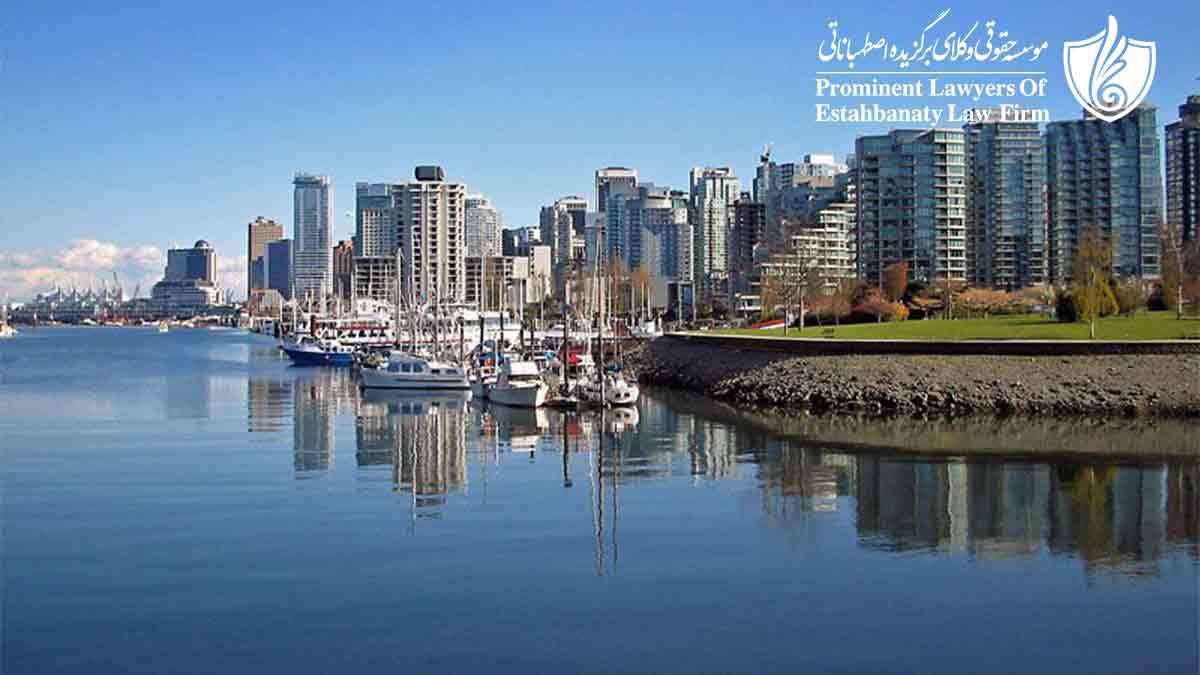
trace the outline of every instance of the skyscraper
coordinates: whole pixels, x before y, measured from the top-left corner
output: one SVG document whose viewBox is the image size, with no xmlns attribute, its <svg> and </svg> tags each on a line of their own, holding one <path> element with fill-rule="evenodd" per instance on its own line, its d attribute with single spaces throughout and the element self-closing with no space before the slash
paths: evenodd
<svg viewBox="0 0 1200 675">
<path fill-rule="evenodd" d="M 596 203 L 596 212 L 605 212 L 610 198 L 616 195 L 630 196 L 635 194 L 638 181 L 638 171 L 624 167 L 606 167 L 595 171 Z"/>
<path fill-rule="evenodd" d="M 502 252 L 501 237 L 501 217 L 497 210 L 487 197 L 479 194 L 473 194 L 466 197 L 465 205 L 465 229 L 466 255 L 470 257 L 493 257 L 500 256 Z"/>
<path fill-rule="evenodd" d="M 168 249 L 168 260 L 164 275 L 164 279 L 168 281 L 201 281 L 211 283 L 215 283 L 215 252 L 211 245 L 205 240 L 199 240 L 190 248 Z"/>
<path fill-rule="evenodd" d="M 857 261 L 860 276 L 871 283 L 879 283 L 888 264 L 908 261 L 910 279 L 924 281 L 947 280 L 966 281 L 965 181 L 964 134 L 961 130 L 932 129 L 928 130 L 894 130 L 887 134 L 862 136 L 856 140 L 857 183 L 856 200 L 858 243 Z"/>
<path fill-rule="evenodd" d="M 384 271 L 397 269 L 393 259 L 399 251 L 402 293 L 413 294 L 421 301 L 432 301 L 436 296 L 443 300 L 462 300 L 464 293 L 466 186 L 460 183 L 446 182 L 443 168 L 436 166 L 417 166 L 413 182 L 391 184 L 359 182 L 356 186 L 356 264 L 356 280 L 368 275 L 372 280 L 372 287 L 384 288 Z M 371 298 L 383 291 L 370 291 Z"/>
<path fill-rule="evenodd" d="M 1200 94 L 1189 96 L 1185 104 L 1179 107 L 1180 120 L 1166 126 L 1166 148 L 1167 222 L 1174 227 L 1184 242 L 1200 238 Z"/>
<path fill-rule="evenodd" d="M 1044 147 L 1037 122 L 1002 118 L 1002 109 L 993 109 L 986 121 L 964 125 L 967 185 L 967 268 L 969 280 L 975 285 L 1012 290 L 1046 283 L 1048 274 Z"/>
<path fill-rule="evenodd" d="M 734 206 L 734 222 L 731 234 L 730 251 L 730 267 L 735 279 L 735 291 L 744 292 L 749 289 L 744 282 L 753 268 L 756 248 L 767 245 L 766 228 L 766 210 L 765 205 L 752 199 L 750 193 L 742 192 Z"/>
<path fill-rule="evenodd" d="M 1113 245 L 1113 269 L 1121 276 L 1156 276 L 1160 274 L 1159 255 L 1159 231 L 1162 215 L 1162 182 L 1155 106 L 1143 103 L 1124 117 L 1111 123 L 1087 115 L 1079 120 L 1050 122 L 1046 130 L 1047 190 L 1049 221 L 1049 272 L 1051 280 L 1062 283 L 1071 277 L 1071 265 L 1079 239 L 1086 228 L 1095 227 Z"/>
<path fill-rule="evenodd" d="M 163 279 L 152 287 L 151 297 L 160 304 L 166 312 L 178 315 L 193 314 L 219 302 L 220 290 L 216 283 L 215 274 L 216 264 L 215 251 L 207 241 L 199 240 L 190 248 L 170 249 Z"/>
<path fill-rule="evenodd" d="M 336 295 L 344 299 L 349 299 L 351 295 L 352 277 L 354 273 L 354 246 L 351 240 L 341 240 L 333 250 L 333 287 Z"/>
<path fill-rule="evenodd" d="M 332 243 L 331 238 L 332 186 L 328 177 L 301 173 L 294 175 L 294 221 L 292 263 L 292 290 L 296 297 L 322 297 L 333 291 L 332 276 Z"/>
<path fill-rule="evenodd" d="M 562 197 L 549 206 L 542 207 L 540 214 L 540 233 L 541 243 L 550 247 L 555 280 L 555 290 L 561 292 L 563 275 L 573 264 L 582 262 L 580 254 L 584 249 L 584 234 L 587 222 L 587 201 L 577 195 Z"/>
<path fill-rule="evenodd" d="M 397 225 L 393 206 L 392 185 L 385 183 L 375 183 L 357 182 L 356 187 L 356 229 L 355 236 L 356 256 L 361 257 L 393 257 L 397 247 Z"/>
<path fill-rule="evenodd" d="M 260 216 L 248 224 L 247 272 L 248 292 L 259 289 L 266 288 L 266 282 L 263 274 L 264 264 L 262 259 L 265 253 L 267 242 L 283 239 L 283 225 L 273 220 Z"/>
<path fill-rule="evenodd" d="M 416 181 L 392 186 L 397 220 L 397 242 L 403 259 L 402 288 L 405 293 L 411 293 L 419 300 L 461 301 L 465 296 L 465 243 L 464 238 L 466 185 L 446 181 L 443 169 L 438 166 L 417 166 L 414 172 Z"/>
<path fill-rule="evenodd" d="M 687 206 L 684 200 L 675 198 L 669 188 L 643 182 L 632 194 L 613 193 L 608 202 L 609 207 L 605 214 L 605 250 L 609 259 L 621 259 L 632 269 L 642 268 L 655 277 L 675 277 L 678 273 L 678 229 L 687 225 Z"/>
<path fill-rule="evenodd" d="M 729 254 L 728 241 L 729 230 L 734 218 L 734 205 L 740 196 L 740 182 L 729 167 L 694 167 L 689 174 L 689 218 L 693 232 L 693 270 L 696 287 L 703 298 L 728 291 Z"/>
<path fill-rule="evenodd" d="M 785 230 L 785 221 L 814 223 L 816 211 L 835 200 L 836 179 L 847 172 L 849 166 L 836 162 L 832 154 L 806 154 L 801 162 L 777 163 L 771 160 L 770 147 L 760 158 L 760 163 L 756 170 L 751 197 L 752 201 L 763 204 L 765 225 L 764 243 L 775 245 L 783 243 L 789 235 Z"/>
<path fill-rule="evenodd" d="M 266 243 L 263 259 L 264 268 L 265 287 L 279 292 L 284 300 L 290 300 L 294 297 L 292 287 L 292 239 L 282 239 Z"/>
</svg>

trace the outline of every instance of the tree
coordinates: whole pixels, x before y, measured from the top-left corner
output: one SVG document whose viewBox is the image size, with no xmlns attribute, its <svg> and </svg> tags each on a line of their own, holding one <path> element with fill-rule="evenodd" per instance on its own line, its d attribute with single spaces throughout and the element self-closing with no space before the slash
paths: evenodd
<svg viewBox="0 0 1200 675">
<path fill-rule="evenodd" d="M 875 293 L 867 297 L 854 310 L 868 315 L 874 316 L 878 322 L 906 319 L 908 314 L 907 309 L 902 303 L 888 301 L 885 297 Z"/>
<path fill-rule="evenodd" d="M 888 299 L 894 302 L 901 300 L 904 296 L 908 286 L 908 277 L 909 265 L 907 261 L 901 261 L 888 265 L 885 269 L 883 275 L 883 289 L 886 294 Z"/>
<path fill-rule="evenodd" d="M 1118 285 L 1114 292 L 1119 313 L 1126 316 L 1132 317 L 1136 312 L 1138 308 L 1144 305 L 1147 297 L 1144 283 L 1138 279 L 1129 279 Z"/>
<path fill-rule="evenodd" d="M 1089 323 L 1089 339 L 1095 339 L 1096 320 L 1100 317 L 1117 311 L 1118 307 L 1111 280 L 1113 255 L 1111 242 L 1092 226 L 1086 230 L 1080 238 L 1077 250 L 1072 266 L 1072 295 L 1080 317 Z"/>
<path fill-rule="evenodd" d="M 1163 254 L 1161 258 L 1163 296 L 1169 308 L 1173 303 L 1176 312 L 1176 318 L 1181 320 L 1183 316 L 1184 294 L 1185 280 L 1184 257 L 1182 235 L 1177 224 L 1163 222 L 1161 236 L 1161 243 Z"/>
<path fill-rule="evenodd" d="M 837 286 L 830 298 L 829 311 L 834 318 L 835 326 L 839 325 L 840 318 L 847 315 L 851 312 L 853 305 L 853 298 L 860 283 L 855 279 L 847 278 L 843 278 L 838 281 Z"/>
</svg>

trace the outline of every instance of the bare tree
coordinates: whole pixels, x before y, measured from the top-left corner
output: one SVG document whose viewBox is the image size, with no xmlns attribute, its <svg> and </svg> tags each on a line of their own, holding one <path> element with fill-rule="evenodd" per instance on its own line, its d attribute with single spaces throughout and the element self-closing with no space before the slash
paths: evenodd
<svg viewBox="0 0 1200 675">
<path fill-rule="evenodd" d="M 1184 294 L 1184 288 L 1186 280 L 1185 265 L 1182 236 L 1178 225 L 1168 222 L 1163 222 L 1161 229 L 1161 244 L 1165 253 L 1160 259 L 1163 267 L 1162 272 L 1162 283 L 1164 297 L 1174 296 L 1174 301 L 1177 320 L 1183 319 Z"/>
</svg>

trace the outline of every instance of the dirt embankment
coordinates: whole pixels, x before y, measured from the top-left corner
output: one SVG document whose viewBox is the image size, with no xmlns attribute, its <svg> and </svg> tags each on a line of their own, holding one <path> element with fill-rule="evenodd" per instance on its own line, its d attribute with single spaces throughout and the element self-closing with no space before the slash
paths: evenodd
<svg viewBox="0 0 1200 675">
<path fill-rule="evenodd" d="M 651 341 L 626 356 L 643 382 L 681 388 L 728 401 L 767 407 L 797 407 L 816 411 L 883 412 L 910 414 L 984 413 L 1050 415 L 1149 415 L 1173 417 L 1200 417 L 1200 354 L 1151 355 L 1147 354 L 1074 356 L 881 355 L 796 356 L 785 352 L 746 351 L 666 337 Z"/>
</svg>

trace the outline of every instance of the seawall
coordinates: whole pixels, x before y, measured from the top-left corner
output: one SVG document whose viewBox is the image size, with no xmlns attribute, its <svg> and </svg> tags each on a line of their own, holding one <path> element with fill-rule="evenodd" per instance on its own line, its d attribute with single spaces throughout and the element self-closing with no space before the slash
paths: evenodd
<svg viewBox="0 0 1200 675">
<path fill-rule="evenodd" d="M 994 413 L 1002 414 L 1200 417 L 1200 344 L 1183 341 L 1127 342 L 988 341 L 978 342 L 815 340 L 673 334 L 648 342 L 627 356 L 643 382 L 685 389 L 736 404 L 821 411 L 917 414 Z"/>
</svg>

